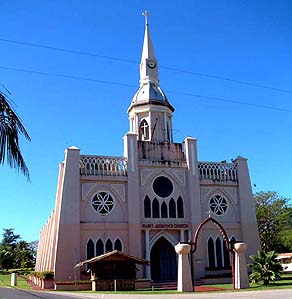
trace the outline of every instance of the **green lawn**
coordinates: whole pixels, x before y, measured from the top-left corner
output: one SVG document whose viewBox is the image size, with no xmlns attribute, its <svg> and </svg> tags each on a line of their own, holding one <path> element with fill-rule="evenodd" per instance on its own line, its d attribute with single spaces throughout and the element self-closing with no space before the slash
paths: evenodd
<svg viewBox="0 0 292 299">
<path fill-rule="evenodd" d="M 281 279 L 267 286 L 263 286 L 262 282 L 257 284 L 253 283 L 250 283 L 250 288 L 241 290 L 244 291 L 266 290 L 273 289 L 286 289 L 291 288 L 292 290 L 292 275 L 283 274 L 282 276 L 281 274 Z M 155 294 L 178 294 L 178 292 L 174 290 L 156 290 L 152 291 L 148 289 L 149 290 L 129 291 L 118 291 L 117 294 L 150 294 L 148 295 Z M 237 291 L 235 292 L 242 291 L 240 290 L 233 290 L 233 288 L 232 284 L 217 284 L 215 285 L 210 285 L 210 287 L 213 287 L 225 289 L 225 291 Z M 99 291 L 95 292 L 89 291 L 78 291 L 76 292 L 89 293 L 104 293 L 102 294 L 110 293 L 114 293 L 111 291 Z"/>
<path fill-rule="evenodd" d="M 281 279 L 264 287 L 262 283 L 255 284 L 251 283 L 249 289 L 243 289 L 246 291 L 258 290 L 279 289 L 287 288 L 292 289 L 292 274 L 285 274 L 281 276 Z M 173 294 L 178 293 L 174 290 L 140 290 L 142 291 L 124 292 L 116 292 L 122 294 L 128 293 L 135 294 Z M 30 285 L 28 285 L 25 279 L 17 275 L 17 288 L 24 289 L 31 289 Z M 11 275 L 0 275 L 0 286 L 10 286 Z M 217 284 L 215 285 L 209 285 L 212 287 L 216 287 L 225 289 L 233 291 L 231 284 Z M 95 293 L 114 293 L 109 291 L 108 292 L 102 291 L 104 292 L 92 292 Z M 88 293 L 93 291 L 84 291 L 81 293 Z"/>
<path fill-rule="evenodd" d="M 265 286 L 261 283 L 250 283 L 250 288 L 244 290 L 253 290 L 251 291 L 258 290 L 278 289 L 288 288 L 292 288 L 292 275 L 290 274 L 282 274 L 281 277 L 281 279 L 273 283 L 270 283 L 270 285 Z M 217 285 L 213 285 L 213 287 L 223 288 L 233 290 L 233 288 L 232 284 L 215 284 Z"/>
<path fill-rule="evenodd" d="M 11 275 L 0 275 L 0 286 L 4 287 L 6 286 L 10 286 L 11 279 Z M 31 289 L 31 288 L 27 283 L 25 279 L 19 276 L 17 276 L 17 288 L 26 289 Z"/>
</svg>

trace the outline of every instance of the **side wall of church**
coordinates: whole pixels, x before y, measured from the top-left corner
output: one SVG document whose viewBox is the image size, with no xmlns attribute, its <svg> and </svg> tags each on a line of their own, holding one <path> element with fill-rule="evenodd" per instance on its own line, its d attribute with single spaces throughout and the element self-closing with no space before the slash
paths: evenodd
<svg viewBox="0 0 292 299">
<path fill-rule="evenodd" d="M 56 281 L 73 280 L 75 273 L 74 266 L 80 259 L 80 169 L 79 171 L 80 151 L 76 148 L 72 147 L 65 150 L 64 173 L 62 187 L 60 194 L 60 200 L 57 204 L 59 205 L 57 216 L 59 220 L 57 225 L 56 236 L 55 265 L 54 271 Z M 77 272 L 77 279 L 79 279 L 79 272 Z"/>
</svg>

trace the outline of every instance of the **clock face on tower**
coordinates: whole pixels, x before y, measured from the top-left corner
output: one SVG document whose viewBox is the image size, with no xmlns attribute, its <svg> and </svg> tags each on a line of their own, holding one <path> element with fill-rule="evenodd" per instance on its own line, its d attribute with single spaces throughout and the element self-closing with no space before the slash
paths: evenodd
<svg viewBox="0 0 292 299">
<path fill-rule="evenodd" d="M 156 62 L 152 60 L 148 60 L 147 62 L 147 66 L 152 69 L 154 69 L 156 66 Z"/>
</svg>

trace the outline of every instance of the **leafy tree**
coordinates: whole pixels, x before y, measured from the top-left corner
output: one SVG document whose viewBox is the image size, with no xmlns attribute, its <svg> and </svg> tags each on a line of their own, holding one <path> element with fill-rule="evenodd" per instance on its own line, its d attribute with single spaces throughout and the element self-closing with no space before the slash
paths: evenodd
<svg viewBox="0 0 292 299">
<path fill-rule="evenodd" d="M 2 245 L 10 247 L 13 249 L 15 249 L 17 243 L 20 239 L 20 235 L 18 235 L 14 233 L 14 229 L 10 228 L 6 229 L 3 229 L 4 232 L 3 235 Z"/>
<path fill-rule="evenodd" d="M 30 244 L 25 241 L 22 240 L 17 243 L 17 244 L 14 255 L 15 255 L 15 268 L 29 268 L 34 266 L 34 255 L 31 249 L 30 248 Z"/>
<path fill-rule="evenodd" d="M 279 239 L 278 248 L 279 246 L 278 252 L 291 252 L 292 250 L 292 229 L 290 228 L 291 229 L 281 231 L 279 234 Z"/>
<path fill-rule="evenodd" d="M 14 263 L 13 250 L 12 252 L 11 248 L 7 248 L 1 244 L 0 245 L 0 268 L 4 269 L 8 269 L 13 268 Z"/>
<path fill-rule="evenodd" d="M 4 229 L 2 242 L 0 244 L 0 268 L 4 269 L 21 268 L 29 268 L 34 266 L 36 257 L 36 251 L 37 241 L 29 242 L 31 243 L 25 241 L 21 239 L 20 235 L 14 233 L 14 229 L 10 228 L 8 229 Z"/>
<path fill-rule="evenodd" d="M 15 168 L 22 171 L 25 176 L 29 179 L 29 171 L 21 153 L 19 142 L 19 134 L 22 134 L 26 139 L 30 141 L 29 135 L 23 125 L 21 119 L 17 115 L 10 105 L 6 95 L 0 91 L 0 164 L 4 164 L 5 160 L 11 168 Z"/>
<path fill-rule="evenodd" d="M 13 268 L 14 264 L 14 252 L 17 243 L 20 238 L 20 236 L 14 234 L 14 230 L 11 228 L 7 228 L 9 229 L 4 229 L 3 237 L 2 241 L 0 245 L 0 264 L 3 269 L 6 269 Z"/>
<path fill-rule="evenodd" d="M 267 252 L 272 250 L 276 250 L 278 252 L 288 251 L 292 250 L 292 238 L 292 234 L 283 236 L 283 232 L 291 228 L 292 220 L 292 209 L 289 203 L 289 199 L 279 196 L 278 192 L 272 191 L 266 192 L 258 192 L 254 194 L 254 196 L 256 207 L 256 213 L 259 232 L 261 244 L 262 249 Z M 286 239 L 284 242 L 284 236 Z"/>
<path fill-rule="evenodd" d="M 252 268 L 252 272 L 249 277 L 252 282 L 256 282 L 263 281 L 263 285 L 267 285 L 271 282 L 274 282 L 275 280 L 280 278 L 280 273 L 282 269 L 282 267 L 280 263 L 276 259 L 277 255 L 274 251 L 266 252 L 259 250 L 257 256 L 254 255 L 250 256 L 253 262 L 252 264 L 249 264 L 249 268 Z"/>
</svg>

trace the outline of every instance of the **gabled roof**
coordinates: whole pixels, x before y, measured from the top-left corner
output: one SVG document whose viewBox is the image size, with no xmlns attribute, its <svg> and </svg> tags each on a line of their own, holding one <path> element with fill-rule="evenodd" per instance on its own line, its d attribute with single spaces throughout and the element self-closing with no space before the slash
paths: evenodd
<svg viewBox="0 0 292 299">
<path fill-rule="evenodd" d="M 90 264 L 98 262 L 113 261 L 132 261 L 136 263 L 137 264 L 147 264 L 149 263 L 147 260 L 143 259 L 133 256 L 127 254 L 116 250 L 114 250 L 114 251 L 106 253 L 107 254 L 100 255 L 90 259 L 80 262 L 74 266 L 76 267 L 74 268 L 83 266 L 85 264 Z"/>
</svg>

